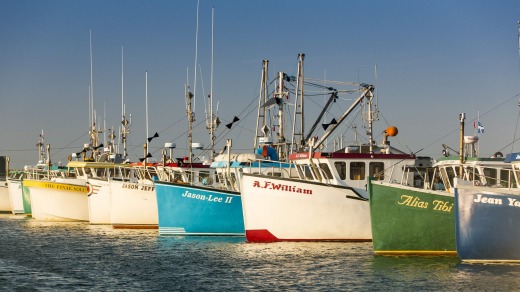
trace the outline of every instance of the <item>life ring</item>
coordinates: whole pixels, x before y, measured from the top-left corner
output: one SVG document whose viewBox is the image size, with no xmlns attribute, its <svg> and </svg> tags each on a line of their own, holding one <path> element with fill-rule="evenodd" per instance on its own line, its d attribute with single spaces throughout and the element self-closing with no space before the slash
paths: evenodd
<svg viewBox="0 0 520 292">
<path fill-rule="evenodd" d="M 86 184 L 87 190 L 87 194 L 90 196 L 93 192 L 93 188 L 90 183 L 87 182 Z"/>
</svg>

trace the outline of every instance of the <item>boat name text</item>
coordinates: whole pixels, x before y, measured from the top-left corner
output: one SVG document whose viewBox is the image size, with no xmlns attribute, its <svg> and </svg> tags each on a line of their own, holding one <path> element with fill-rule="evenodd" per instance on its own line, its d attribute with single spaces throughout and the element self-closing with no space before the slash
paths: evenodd
<svg viewBox="0 0 520 292">
<path fill-rule="evenodd" d="M 80 192 L 87 192 L 87 190 L 86 186 L 74 186 L 68 185 L 52 184 L 48 183 L 43 187 L 47 188 L 52 189 L 69 191 Z"/>
<path fill-rule="evenodd" d="M 226 203 L 228 204 L 232 202 L 233 197 L 232 196 L 220 197 L 211 195 L 213 194 L 207 195 L 194 193 L 188 192 L 190 191 L 186 191 L 182 194 L 182 198 L 183 197 L 194 199 L 211 202 L 222 203 Z"/>
<path fill-rule="evenodd" d="M 153 191 L 155 190 L 155 186 L 141 185 L 129 183 L 124 183 L 122 187 L 123 188 L 136 190 L 149 191 Z"/>
<path fill-rule="evenodd" d="M 483 196 L 482 194 L 477 194 L 477 197 L 473 200 L 475 203 L 488 204 L 503 205 L 503 199 Z M 507 198 L 507 205 L 509 206 L 516 207 L 520 207 L 520 201 L 516 199 L 512 198 Z"/>
<path fill-rule="evenodd" d="M 398 201 L 398 205 L 404 205 L 409 207 L 420 208 L 424 209 L 431 208 L 435 211 L 448 212 L 448 213 L 452 212 L 453 204 L 452 202 L 440 200 L 436 199 L 431 202 L 423 201 L 418 197 L 406 195 L 402 195 L 400 198 L 402 200 Z"/>
<path fill-rule="evenodd" d="M 265 181 L 263 185 L 264 186 L 261 186 L 259 181 L 254 181 L 253 186 L 253 187 L 267 189 L 275 190 L 279 190 L 288 192 L 292 192 L 305 194 L 312 195 L 312 189 L 303 189 L 293 185 L 277 184 L 275 184 L 269 181 Z"/>
</svg>

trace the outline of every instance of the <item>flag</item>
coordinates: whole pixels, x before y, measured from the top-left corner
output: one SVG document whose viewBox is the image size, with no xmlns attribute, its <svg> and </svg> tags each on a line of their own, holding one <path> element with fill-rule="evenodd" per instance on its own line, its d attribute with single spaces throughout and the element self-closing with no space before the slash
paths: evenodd
<svg viewBox="0 0 520 292">
<path fill-rule="evenodd" d="M 477 133 L 480 134 L 484 133 L 484 128 L 482 124 L 481 125 L 480 121 L 477 121 L 478 128 L 477 129 Z"/>
</svg>

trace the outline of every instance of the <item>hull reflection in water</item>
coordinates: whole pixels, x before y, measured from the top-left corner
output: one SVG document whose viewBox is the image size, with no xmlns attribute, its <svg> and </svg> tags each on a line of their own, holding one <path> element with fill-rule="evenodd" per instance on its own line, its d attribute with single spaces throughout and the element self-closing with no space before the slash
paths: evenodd
<svg viewBox="0 0 520 292">
<path fill-rule="evenodd" d="M 373 291 L 387 290 L 394 291 L 450 291 L 454 290 L 473 291 L 477 286 L 479 290 L 496 290 L 515 291 L 520 283 L 520 270 L 517 265 L 464 265 L 455 257 L 374 257 L 371 243 L 316 242 L 284 242 L 268 244 L 247 244 L 243 237 L 214 237 L 158 236 L 158 230 L 144 229 L 115 229 L 108 225 L 91 225 L 86 222 L 57 222 L 33 220 L 25 216 L 4 214 L 0 218 L 0 284 L 3 291 L 50 290 L 70 291 L 77 290 L 100 291 L 161 291 L 184 290 L 190 291 L 307 290 L 346 291 L 350 290 Z"/>
</svg>

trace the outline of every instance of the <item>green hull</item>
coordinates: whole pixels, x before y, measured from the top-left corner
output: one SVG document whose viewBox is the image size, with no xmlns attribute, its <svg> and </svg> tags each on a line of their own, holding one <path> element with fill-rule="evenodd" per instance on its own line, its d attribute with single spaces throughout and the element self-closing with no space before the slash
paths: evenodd
<svg viewBox="0 0 520 292">
<path fill-rule="evenodd" d="M 454 213 L 454 196 L 446 192 L 432 191 L 392 184 L 387 184 L 369 181 L 370 205 L 374 253 L 382 255 L 424 254 L 439 255 L 456 255 Z"/>
<path fill-rule="evenodd" d="M 23 195 L 23 202 L 24 212 L 27 216 L 31 216 L 32 214 L 31 202 L 31 198 L 29 188 L 23 186 L 23 182 L 22 181 Z"/>
</svg>

